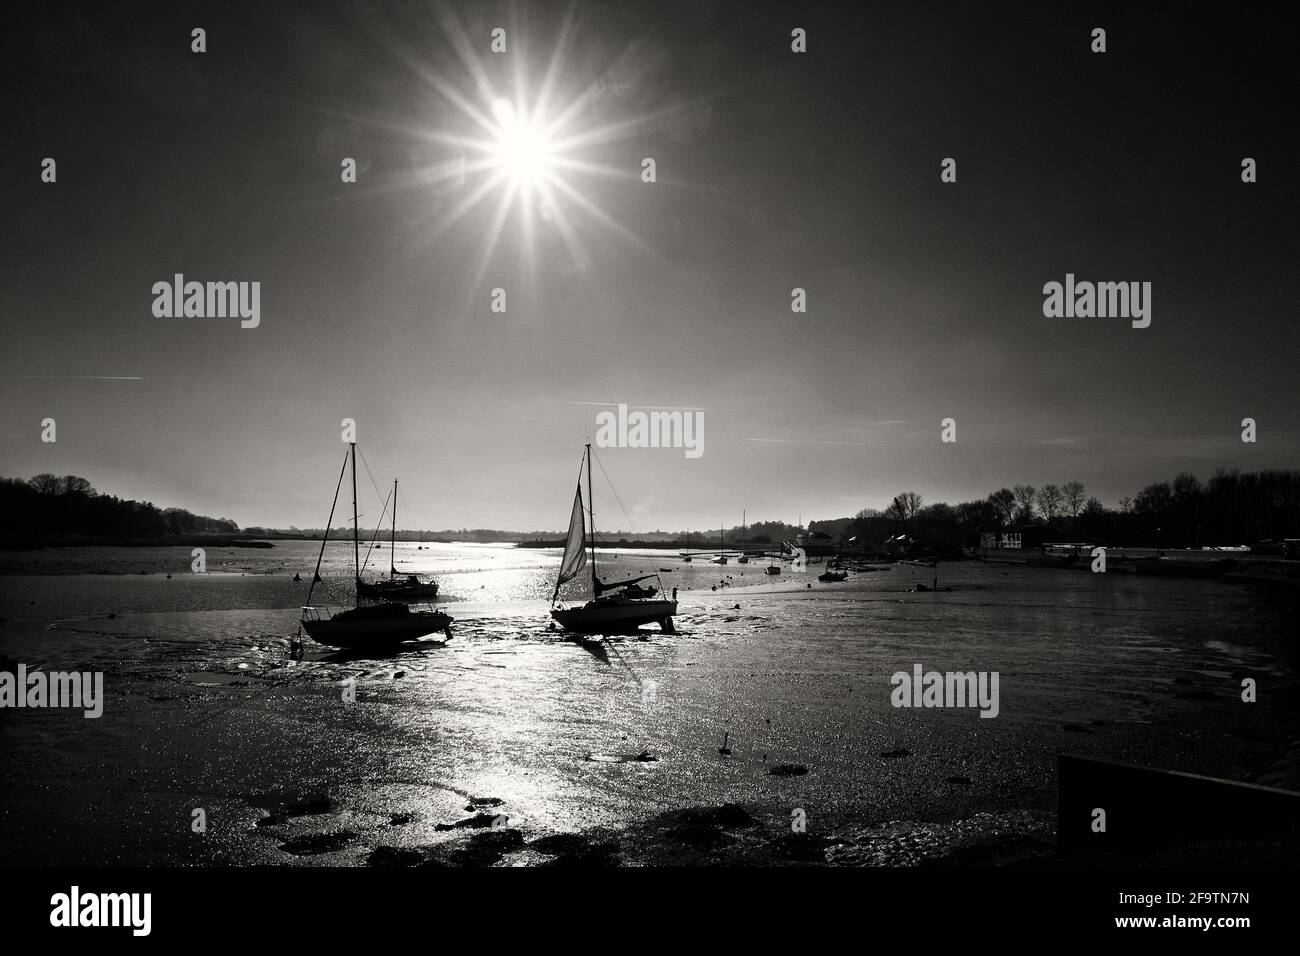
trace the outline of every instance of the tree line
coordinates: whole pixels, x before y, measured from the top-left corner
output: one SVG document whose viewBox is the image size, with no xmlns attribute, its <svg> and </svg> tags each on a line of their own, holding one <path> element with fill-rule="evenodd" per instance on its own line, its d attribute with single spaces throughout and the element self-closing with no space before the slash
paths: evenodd
<svg viewBox="0 0 1300 956">
<path fill-rule="evenodd" d="M 1300 537 L 1300 470 L 1273 470 L 1252 472 L 1221 468 L 1204 484 L 1192 472 L 1182 472 L 1171 481 L 1151 483 L 1131 497 L 1121 498 L 1118 509 L 1108 508 L 1077 481 L 1037 486 L 1024 484 L 997 490 L 985 498 L 953 505 L 942 503 L 925 504 L 919 494 L 908 491 L 897 495 L 885 509 L 863 509 L 844 527 L 848 534 L 871 547 L 896 534 L 908 534 L 921 552 L 936 553 L 978 545 L 980 533 L 1037 526 L 1045 530 L 1049 540 L 1083 542 L 1106 546 L 1139 546 L 1177 548 L 1247 545 Z"/>
<path fill-rule="evenodd" d="M 34 540 L 63 537 L 128 538 L 165 538 L 191 534 L 238 533 L 240 528 L 233 520 L 196 515 L 182 508 L 160 509 L 153 504 L 98 493 L 88 480 L 78 476 L 43 473 L 27 480 L 0 477 L 0 514 L 4 515 L 3 532 L 6 537 Z"/>
</svg>

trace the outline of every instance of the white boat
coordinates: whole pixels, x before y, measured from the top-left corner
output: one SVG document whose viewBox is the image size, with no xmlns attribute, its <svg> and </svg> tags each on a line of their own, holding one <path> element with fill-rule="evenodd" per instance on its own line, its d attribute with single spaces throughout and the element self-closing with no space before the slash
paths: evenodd
<svg viewBox="0 0 1300 956">
<path fill-rule="evenodd" d="M 645 624 L 658 623 L 664 632 L 673 633 L 672 616 L 677 612 L 677 602 L 659 597 L 663 586 L 642 588 L 639 582 L 659 579 L 656 573 L 618 582 L 606 584 L 597 577 L 594 541 L 594 511 L 591 507 L 591 446 L 587 443 L 584 455 L 588 482 L 588 510 L 584 515 L 580 476 L 577 487 L 563 556 L 552 600 L 551 617 L 566 630 L 586 634 L 623 634 L 635 631 Z M 567 608 L 556 605 L 560 587 L 577 576 L 590 562 L 593 599 L 581 605 Z M 590 537 L 586 534 L 590 521 Z"/>
<path fill-rule="evenodd" d="M 437 610 L 415 610 L 402 603 L 387 602 L 363 605 L 360 571 L 356 482 L 356 445 L 352 442 L 350 449 L 352 472 L 354 522 L 354 574 L 357 587 L 355 606 L 332 615 L 325 607 L 311 605 L 311 597 L 317 583 L 322 583 L 320 568 L 343 476 L 341 472 L 306 605 L 302 606 L 301 627 L 314 641 L 323 645 L 355 651 L 385 649 L 439 632 L 450 638 L 451 617 Z M 344 470 L 349 462 L 345 457 Z"/>
</svg>

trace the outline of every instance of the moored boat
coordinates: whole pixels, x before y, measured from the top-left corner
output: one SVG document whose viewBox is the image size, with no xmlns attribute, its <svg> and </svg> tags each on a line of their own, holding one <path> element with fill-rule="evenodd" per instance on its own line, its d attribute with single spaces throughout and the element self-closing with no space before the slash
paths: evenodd
<svg viewBox="0 0 1300 956">
<path fill-rule="evenodd" d="M 356 586 L 355 606 L 331 615 L 325 607 L 311 605 L 311 600 L 316 584 L 321 583 L 320 568 L 343 476 L 341 472 L 307 601 L 302 607 L 300 626 L 313 640 L 322 645 L 355 651 L 385 649 L 441 631 L 450 640 L 451 617 L 437 610 L 413 610 L 404 603 L 386 602 L 364 606 L 360 573 L 356 477 L 356 445 L 351 442 L 349 454 L 352 468 L 353 508 L 354 579 Z M 349 462 L 345 457 L 344 470 Z"/>
<path fill-rule="evenodd" d="M 366 582 L 358 576 L 357 587 L 360 596 L 369 599 L 408 602 L 420 602 L 436 600 L 438 593 L 438 584 L 432 579 L 415 574 L 408 574 L 399 579 L 395 566 L 395 540 L 398 482 L 394 478 L 392 535 L 390 546 L 390 574 L 388 579 L 375 582 Z"/>
<path fill-rule="evenodd" d="M 594 509 L 591 503 L 591 446 L 587 443 L 584 454 L 588 487 L 588 509 L 584 514 L 581 484 L 581 467 L 564 551 L 552 599 L 551 617 L 566 630 L 586 634 L 624 634 L 636 631 L 645 624 L 658 623 L 665 632 L 674 632 L 672 616 L 677 612 L 677 601 L 659 597 L 663 587 L 642 587 L 640 582 L 659 579 L 657 573 L 611 583 L 602 582 L 597 575 L 594 542 Z M 576 577 L 590 563 L 593 599 L 581 605 L 567 608 L 556 606 L 561 586 Z M 590 537 L 586 532 L 590 522 Z"/>
</svg>

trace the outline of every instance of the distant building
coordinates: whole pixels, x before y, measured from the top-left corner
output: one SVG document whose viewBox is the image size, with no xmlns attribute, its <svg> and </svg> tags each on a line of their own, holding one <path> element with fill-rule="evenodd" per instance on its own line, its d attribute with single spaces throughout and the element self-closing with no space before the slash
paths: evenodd
<svg viewBox="0 0 1300 956">
<path fill-rule="evenodd" d="M 996 549 L 1023 550 L 1040 548 L 1046 541 L 1049 535 L 1048 529 L 1043 526 L 1035 524 L 1028 524 L 1010 528 L 1000 531 L 988 531 L 980 533 L 980 547 L 985 550 Z"/>
<path fill-rule="evenodd" d="M 798 547 L 802 548 L 807 556 L 827 556 L 835 553 L 836 549 L 834 541 L 830 535 L 819 531 L 805 532 L 798 535 L 795 542 Z"/>
<path fill-rule="evenodd" d="M 910 535 L 903 533 L 895 535 L 884 540 L 882 547 L 885 553 L 892 556 L 903 555 L 909 554 L 915 542 Z"/>
</svg>

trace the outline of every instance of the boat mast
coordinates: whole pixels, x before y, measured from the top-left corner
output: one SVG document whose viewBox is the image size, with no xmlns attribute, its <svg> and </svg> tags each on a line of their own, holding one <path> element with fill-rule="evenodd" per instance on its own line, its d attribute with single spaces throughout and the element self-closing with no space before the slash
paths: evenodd
<svg viewBox="0 0 1300 956">
<path fill-rule="evenodd" d="M 594 523 L 594 508 L 591 463 L 591 445 L 587 442 L 586 450 L 588 485 L 588 507 L 590 530 L 591 565 L 593 586 L 593 598 L 599 597 L 599 584 L 596 572 L 596 559 L 594 543 L 595 528 Z"/>
<path fill-rule="evenodd" d="M 354 441 L 351 445 L 351 462 L 354 520 L 354 571 L 357 584 L 356 605 L 360 607 L 360 596 L 359 551 L 358 524 L 359 520 L 357 508 L 356 473 L 355 463 L 356 457 L 356 446 Z"/>
<path fill-rule="evenodd" d="M 392 536 L 390 540 L 390 580 L 395 576 L 395 557 L 394 553 L 395 545 L 395 532 L 396 520 L 398 480 L 395 478 L 394 482 L 392 528 Z"/>
<path fill-rule="evenodd" d="M 341 484 L 348 465 L 348 457 L 345 453 L 345 459 L 341 468 L 339 478 L 336 484 L 336 490 L 324 532 L 322 536 L 322 543 L 312 581 L 310 585 L 307 600 L 309 606 L 316 582 L 322 582 L 319 573 L 329 533 L 336 507 L 338 494 L 341 489 Z"/>
</svg>

